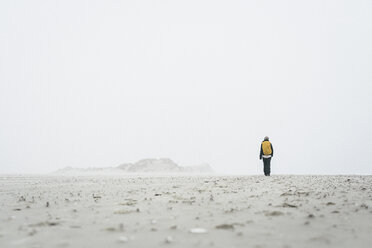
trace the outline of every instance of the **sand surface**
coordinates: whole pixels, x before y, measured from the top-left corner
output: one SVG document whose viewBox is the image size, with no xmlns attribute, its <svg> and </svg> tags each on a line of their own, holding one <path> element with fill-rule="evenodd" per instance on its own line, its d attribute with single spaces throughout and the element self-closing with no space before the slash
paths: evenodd
<svg viewBox="0 0 372 248">
<path fill-rule="evenodd" d="M 90 247 L 276 247 L 372 247 L 372 176 L 244 176 L 240 177 L 230 176 L 125 177 L 109 176 L 72 177 L 60 176 L 4 176 L 0 177 L 0 247 Z"/>
</svg>

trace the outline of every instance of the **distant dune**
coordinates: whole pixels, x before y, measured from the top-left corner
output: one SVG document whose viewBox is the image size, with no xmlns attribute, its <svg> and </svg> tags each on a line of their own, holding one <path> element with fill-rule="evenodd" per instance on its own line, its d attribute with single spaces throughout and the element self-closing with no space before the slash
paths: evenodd
<svg viewBox="0 0 372 248">
<path fill-rule="evenodd" d="M 84 175 L 107 174 L 111 175 L 114 174 L 211 174 L 215 172 L 212 169 L 208 164 L 204 164 L 193 166 L 180 166 L 170 159 L 166 158 L 159 159 L 144 159 L 139 161 L 135 163 L 123 163 L 116 167 L 102 167 L 80 168 L 66 167 L 56 171 L 52 174 L 69 175 L 84 174 Z"/>
</svg>

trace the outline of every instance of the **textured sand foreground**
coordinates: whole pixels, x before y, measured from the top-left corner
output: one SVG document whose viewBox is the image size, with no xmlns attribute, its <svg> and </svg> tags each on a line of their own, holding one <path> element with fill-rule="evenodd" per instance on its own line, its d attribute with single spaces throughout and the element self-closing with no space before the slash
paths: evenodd
<svg viewBox="0 0 372 248">
<path fill-rule="evenodd" d="M 175 177 L 129 177 L 107 176 L 73 177 L 41 176 L 0 176 L 0 247 L 177 247 L 371 247 L 372 239 L 372 176 L 253 176 L 235 177 L 231 176 Z"/>
</svg>

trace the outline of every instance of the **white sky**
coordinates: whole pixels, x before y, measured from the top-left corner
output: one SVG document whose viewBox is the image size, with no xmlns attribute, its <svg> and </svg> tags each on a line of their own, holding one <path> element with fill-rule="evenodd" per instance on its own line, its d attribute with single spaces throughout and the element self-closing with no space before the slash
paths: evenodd
<svg viewBox="0 0 372 248">
<path fill-rule="evenodd" d="M 209 163 L 217 172 L 251 174 L 262 173 L 262 162 L 258 160 L 260 143 L 265 135 L 269 136 L 275 151 L 272 167 L 273 173 L 332 174 L 372 174 L 372 164 L 369 156 L 372 146 L 372 99 L 372 1 L 313 0 L 309 1 L 232 1 L 192 1 L 107 1 L 76 0 L 68 1 L 24 1 L 2 0 L 0 4 L 0 173 L 39 173 L 50 172 L 63 167 L 115 166 L 124 162 L 135 162 L 140 159 L 168 157 L 181 165 Z"/>
</svg>

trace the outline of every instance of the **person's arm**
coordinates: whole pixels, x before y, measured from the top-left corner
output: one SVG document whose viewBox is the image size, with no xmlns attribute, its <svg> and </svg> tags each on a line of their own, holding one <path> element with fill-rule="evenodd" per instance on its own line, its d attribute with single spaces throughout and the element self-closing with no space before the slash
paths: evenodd
<svg viewBox="0 0 372 248">
<path fill-rule="evenodd" d="M 262 144 L 261 143 L 260 154 L 260 161 L 262 158 L 263 152 L 262 148 Z"/>
<path fill-rule="evenodd" d="M 271 156 L 273 157 L 274 153 L 273 147 L 271 143 L 271 148 L 272 152 Z"/>
</svg>

